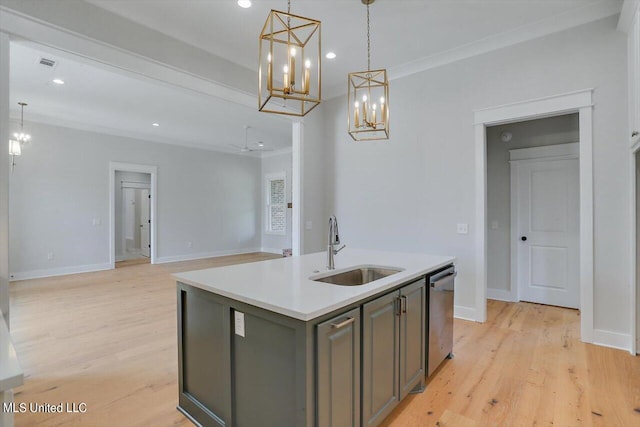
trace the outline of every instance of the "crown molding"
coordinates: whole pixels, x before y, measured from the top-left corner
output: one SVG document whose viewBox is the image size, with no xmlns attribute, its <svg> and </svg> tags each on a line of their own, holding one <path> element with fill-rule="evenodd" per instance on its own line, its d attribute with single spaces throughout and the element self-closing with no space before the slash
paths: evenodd
<svg viewBox="0 0 640 427">
<path fill-rule="evenodd" d="M 70 53 L 81 58 L 119 69 L 125 72 L 137 74 L 158 81 L 170 84 L 187 90 L 199 92 L 253 108 L 257 107 L 257 96 L 226 84 L 209 79 L 147 56 L 127 50 L 80 33 L 70 30 L 10 8 L 0 4 L 0 13 L 3 17 L 0 21 L 0 31 L 10 34 L 12 40 L 29 40 L 47 47 Z M 193 47 L 184 45 L 185 49 Z M 209 57 L 216 58 L 212 55 L 207 53 Z"/>
<path fill-rule="evenodd" d="M 617 1 L 602 0 L 596 3 L 589 4 L 577 10 L 573 10 L 516 28 L 512 30 L 490 36 L 455 48 L 399 65 L 388 68 L 389 79 L 393 80 L 403 78 L 418 73 L 466 59 L 479 55 L 569 29 L 621 13 L 622 3 Z M 324 95 L 325 100 L 331 99 L 346 94 L 343 85 L 328 87 Z M 625 5 L 629 2 L 640 2 L 640 0 L 625 0 Z"/>
</svg>

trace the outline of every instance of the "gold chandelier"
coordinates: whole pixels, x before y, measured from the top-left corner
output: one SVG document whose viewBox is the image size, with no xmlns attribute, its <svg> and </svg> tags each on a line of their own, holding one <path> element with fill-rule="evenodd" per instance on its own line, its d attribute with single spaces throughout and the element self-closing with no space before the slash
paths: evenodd
<svg viewBox="0 0 640 427">
<path fill-rule="evenodd" d="M 369 6 L 376 0 L 360 0 L 367 6 L 367 71 L 353 72 L 348 74 L 348 132 L 355 141 L 376 140 L 389 139 L 389 86 L 386 69 L 371 70 L 370 59 L 370 25 Z"/>
<path fill-rule="evenodd" d="M 24 107 L 28 105 L 22 101 L 17 104 L 21 106 L 20 132 L 13 134 L 14 139 L 9 140 L 9 153 L 12 157 L 12 172 L 15 167 L 15 156 L 21 155 L 22 146 L 30 141 L 31 137 L 29 134 L 24 133 Z"/>
<path fill-rule="evenodd" d="M 287 12 L 271 10 L 259 37 L 259 84 L 258 105 L 260 111 L 295 116 L 304 116 L 321 102 L 321 21 L 290 14 L 290 0 L 288 0 Z"/>
</svg>

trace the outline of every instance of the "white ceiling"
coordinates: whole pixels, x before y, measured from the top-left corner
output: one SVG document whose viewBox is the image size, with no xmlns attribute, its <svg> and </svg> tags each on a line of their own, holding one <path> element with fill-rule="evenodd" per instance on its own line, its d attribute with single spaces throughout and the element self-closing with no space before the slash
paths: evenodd
<svg viewBox="0 0 640 427">
<path fill-rule="evenodd" d="M 529 31 L 532 26 L 549 24 L 552 20 L 567 19 L 602 4 L 622 4 L 622 0 L 377 0 L 371 7 L 371 65 L 373 69 L 382 68 L 390 69 L 477 43 L 499 35 L 511 35 L 518 30 Z M 258 54 L 258 36 L 270 9 L 287 10 L 286 0 L 253 0 L 253 7 L 246 9 L 241 8 L 232 0 L 86 0 L 95 5 L 138 23 L 251 69 L 256 69 Z M 324 52 L 333 51 L 337 54 L 336 60 L 323 60 L 323 85 L 331 93 L 336 86 L 346 90 L 347 73 L 366 69 L 366 7 L 358 0 L 291 0 L 291 13 L 321 20 L 322 24 L 322 47 Z"/>
<path fill-rule="evenodd" d="M 244 124 L 251 125 L 248 135 L 249 142 L 264 141 L 267 148 L 276 150 L 291 147 L 291 121 L 278 116 L 258 112 L 256 108 L 252 108 L 169 85 L 75 56 L 27 42 L 13 42 L 11 46 L 10 71 L 10 90 L 12 117 L 19 117 L 18 101 L 28 102 L 24 119 L 159 142 L 232 152 L 237 150 L 228 144 L 244 145 Z M 38 64 L 41 57 L 56 60 L 57 64 L 54 70 Z M 60 86 L 51 82 L 55 78 L 62 78 L 66 83 Z M 154 127 L 151 123 L 158 123 L 160 127 Z"/>
<path fill-rule="evenodd" d="M 278 149 L 291 146 L 291 121 L 278 115 L 259 113 L 257 109 L 179 88 L 113 67 L 28 42 L 16 41 L 11 44 L 11 100 L 13 117 L 18 117 L 18 101 L 28 102 L 26 118 L 50 123 L 155 141 L 229 151 L 229 144 L 243 145 L 244 137 L 243 124 L 251 125 L 249 141 L 263 140 L 269 148 Z M 442 63 L 443 55 L 455 59 L 525 40 L 614 14 L 620 10 L 623 0 L 377 0 L 371 7 L 372 68 L 388 68 L 392 78 L 414 71 L 430 61 L 434 64 Z M 252 8 L 242 9 L 232 0 L 85 0 L 100 8 L 219 56 L 248 69 L 255 70 L 258 47 L 258 35 L 270 9 L 286 10 L 286 0 L 254 0 Z M 335 60 L 323 59 L 323 97 L 346 90 L 347 73 L 366 69 L 366 9 L 360 0 L 292 0 L 292 13 L 322 20 L 322 52 L 333 51 L 338 55 Z M 37 65 L 41 56 L 59 61 L 55 71 Z M 66 81 L 65 86 L 56 86 L 50 81 L 58 76 Z M 150 126 L 156 121 L 160 127 Z"/>
</svg>

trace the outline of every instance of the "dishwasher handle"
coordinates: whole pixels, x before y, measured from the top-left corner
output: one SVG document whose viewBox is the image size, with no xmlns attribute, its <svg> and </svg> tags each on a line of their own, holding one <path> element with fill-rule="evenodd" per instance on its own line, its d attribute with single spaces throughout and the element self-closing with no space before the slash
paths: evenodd
<svg viewBox="0 0 640 427">
<path fill-rule="evenodd" d="M 443 287 L 453 281 L 457 274 L 453 266 L 448 269 L 431 277 L 430 280 L 430 288 L 439 288 Z"/>
</svg>

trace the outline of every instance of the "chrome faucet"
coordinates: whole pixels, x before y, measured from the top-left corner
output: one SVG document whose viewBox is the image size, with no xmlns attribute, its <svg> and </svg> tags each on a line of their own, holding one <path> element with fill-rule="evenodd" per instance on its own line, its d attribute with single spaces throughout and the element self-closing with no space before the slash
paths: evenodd
<svg viewBox="0 0 640 427">
<path fill-rule="evenodd" d="M 335 245 L 339 245 L 340 241 L 338 229 L 338 225 L 336 217 L 332 215 L 329 219 L 328 241 L 327 256 L 327 268 L 331 270 L 335 269 L 334 262 L 334 256 L 347 245 L 344 245 L 336 250 L 334 247 Z"/>
</svg>

